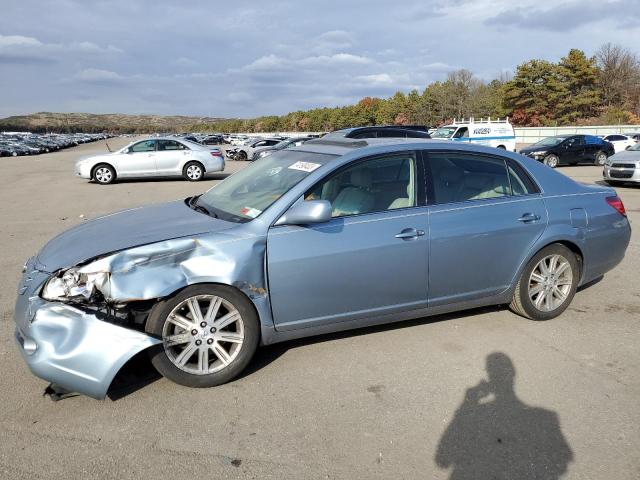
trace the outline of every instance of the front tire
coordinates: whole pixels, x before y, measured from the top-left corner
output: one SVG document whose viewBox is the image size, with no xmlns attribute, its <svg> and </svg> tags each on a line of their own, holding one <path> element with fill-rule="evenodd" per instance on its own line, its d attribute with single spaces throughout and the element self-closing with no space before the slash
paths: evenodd
<svg viewBox="0 0 640 480">
<path fill-rule="evenodd" d="M 242 161 L 246 161 L 248 157 L 246 152 L 241 150 L 237 154 L 237 160 Z"/>
<path fill-rule="evenodd" d="M 551 155 L 548 155 L 544 158 L 543 163 L 551 168 L 555 168 L 559 165 L 559 160 L 558 156 L 554 154 L 549 154 Z"/>
<path fill-rule="evenodd" d="M 594 157 L 596 166 L 597 165 L 602 166 L 606 163 L 607 157 L 606 153 L 602 151 L 598 151 Z"/>
<path fill-rule="evenodd" d="M 101 185 L 105 185 L 110 184 L 114 182 L 116 178 L 116 174 L 115 170 L 111 165 L 105 164 L 98 164 L 94 169 L 92 173 L 92 179 L 97 183 Z"/>
<path fill-rule="evenodd" d="M 539 321 L 549 320 L 558 316 L 568 307 L 574 297 L 579 279 L 580 271 L 578 260 L 573 252 L 562 244 L 553 244 L 546 247 L 536 254 L 527 264 L 516 286 L 510 308 L 514 312 L 527 318 Z"/>
<path fill-rule="evenodd" d="M 145 328 L 146 332 L 162 340 L 162 344 L 156 346 L 149 350 L 151 362 L 161 375 L 180 385 L 197 388 L 213 387 L 228 382 L 241 373 L 250 361 L 257 348 L 260 335 L 258 316 L 250 302 L 244 295 L 231 287 L 220 285 L 194 285 L 186 288 L 171 297 L 156 304 L 149 315 Z"/>
<path fill-rule="evenodd" d="M 199 181 L 203 179 L 204 175 L 204 169 L 203 165 L 198 162 L 192 161 L 186 164 L 183 169 L 183 176 L 186 180 L 191 181 Z"/>
</svg>

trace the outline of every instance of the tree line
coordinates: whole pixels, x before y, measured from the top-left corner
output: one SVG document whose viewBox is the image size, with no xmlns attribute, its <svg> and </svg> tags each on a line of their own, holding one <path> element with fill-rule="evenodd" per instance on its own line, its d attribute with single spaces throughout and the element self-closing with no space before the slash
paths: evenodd
<svg viewBox="0 0 640 480">
<path fill-rule="evenodd" d="M 594 56 L 589 57 L 580 49 L 572 49 L 557 63 L 534 58 L 517 66 L 515 73 L 486 82 L 465 69 L 450 72 L 445 80 L 431 83 L 421 92 L 414 90 L 408 93 L 398 92 L 388 99 L 366 97 L 353 105 L 291 112 L 280 116 L 263 116 L 251 119 L 233 119 L 192 126 L 194 131 L 241 132 L 306 131 L 329 131 L 346 127 L 379 124 L 412 125 L 442 125 L 456 118 L 510 117 L 514 124 L 520 126 L 586 125 L 609 124 L 640 124 L 640 58 L 634 53 L 618 45 L 608 43 L 600 47 Z"/>
</svg>

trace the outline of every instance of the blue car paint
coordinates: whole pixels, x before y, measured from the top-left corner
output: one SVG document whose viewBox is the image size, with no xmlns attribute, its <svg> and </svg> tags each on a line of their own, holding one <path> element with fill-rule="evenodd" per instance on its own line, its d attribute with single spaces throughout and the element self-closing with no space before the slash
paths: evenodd
<svg viewBox="0 0 640 480">
<path fill-rule="evenodd" d="M 56 302 L 43 302 L 38 292 L 53 271 L 103 257 L 113 284 L 109 293 L 115 303 L 162 298 L 191 284 L 218 283 L 234 286 L 252 301 L 261 322 L 261 341 L 264 345 L 301 337 L 493 304 L 508 303 L 523 268 L 534 254 L 549 243 L 563 242 L 580 252 L 583 259 L 581 285 L 601 275 L 621 261 L 630 238 L 629 221 L 606 203 L 605 198 L 616 194 L 608 187 L 582 185 L 525 156 L 474 144 L 411 140 L 385 143 L 371 141 L 370 147 L 354 148 L 307 143 L 294 150 L 332 154 L 337 156 L 312 172 L 254 220 L 241 225 L 214 219 L 191 210 L 182 201 L 146 207 L 102 217 L 57 236 L 30 262 L 21 282 L 15 313 L 18 339 L 24 358 L 35 374 L 50 380 L 61 380 L 54 371 L 66 371 L 61 386 L 102 399 L 120 365 L 147 345 L 136 336 L 123 335 L 122 328 L 68 305 L 58 321 L 83 327 L 83 335 L 72 335 L 68 329 L 58 328 L 62 342 L 87 340 L 77 349 L 84 352 L 96 334 L 106 343 L 120 340 L 122 349 L 112 356 L 102 351 L 79 359 L 59 354 L 63 346 L 44 338 L 36 338 L 44 347 L 29 353 L 24 348 L 39 332 L 37 316 L 46 316 L 48 324 L 55 324 Z M 408 150 L 472 152 L 513 159 L 521 165 L 539 185 L 540 193 L 525 196 L 466 201 L 457 204 L 431 205 L 333 219 L 326 224 L 305 227 L 272 225 L 317 182 L 348 163 L 370 156 Z M 407 227 L 424 230 L 427 234 L 408 241 L 393 237 Z M 521 224 L 517 218 L 529 212 L 540 218 L 530 224 Z M 571 212 L 579 209 L 586 211 L 586 220 L 577 224 Z M 357 237 L 345 239 L 343 234 L 352 232 Z M 150 346 L 157 339 L 147 336 Z"/>
</svg>

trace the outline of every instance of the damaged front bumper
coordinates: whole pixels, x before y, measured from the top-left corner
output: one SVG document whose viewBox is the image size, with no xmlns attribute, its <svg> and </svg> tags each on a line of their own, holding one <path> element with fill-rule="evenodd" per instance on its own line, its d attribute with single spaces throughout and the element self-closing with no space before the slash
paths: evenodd
<svg viewBox="0 0 640 480">
<path fill-rule="evenodd" d="M 31 260 L 27 265 L 19 289 L 15 312 L 16 331 L 15 336 L 20 351 L 29 368 L 36 376 L 70 390 L 98 399 L 104 398 L 115 375 L 130 358 L 144 349 L 160 343 L 160 340 L 135 330 L 129 329 L 101 320 L 97 316 L 67 304 L 46 301 L 39 297 L 38 293 L 43 283 L 49 278 L 50 274 L 36 270 Z"/>
</svg>

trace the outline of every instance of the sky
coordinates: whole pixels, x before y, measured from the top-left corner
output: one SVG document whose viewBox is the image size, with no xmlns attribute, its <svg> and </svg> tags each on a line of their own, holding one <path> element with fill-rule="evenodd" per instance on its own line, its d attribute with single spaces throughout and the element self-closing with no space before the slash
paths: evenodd
<svg viewBox="0 0 640 480">
<path fill-rule="evenodd" d="M 254 117 L 324 106 L 348 105 L 366 96 L 388 97 L 397 91 L 423 90 L 429 82 L 445 79 L 449 71 L 466 68 L 487 81 L 534 57 L 557 61 L 572 48 L 580 48 L 590 56 L 603 44 L 610 41 L 640 53 L 640 0 L 376 0 L 270 1 L 130 0 L 80 1 L 2 0 L 0 30 L 0 117 L 43 111 L 68 112 L 194 115 L 220 117 Z"/>
</svg>

